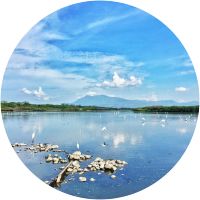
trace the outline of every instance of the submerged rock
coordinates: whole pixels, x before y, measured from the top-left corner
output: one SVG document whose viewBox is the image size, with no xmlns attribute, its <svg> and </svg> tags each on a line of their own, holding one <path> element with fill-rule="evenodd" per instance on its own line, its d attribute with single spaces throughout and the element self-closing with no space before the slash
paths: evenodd
<svg viewBox="0 0 200 200">
<path fill-rule="evenodd" d="M 87 180 L 87 178 L 85 177 L 79 177 L 79 181 L 84 182 L 88 181 Z"/>
<path fill-rule="evenodd" d="M 111 178 L 114 179 L 116 178 L 116 175 L 111 175 Z"/>
<path fill-rule="evenodd" d="M 90 178 L 90 181 L 93 182 L 96 180 L 94 178 Z"/>
<path fill-rule="evenodd" d="M 13 146 L 11 147 L 23 147 L 28 145 L 24 143 L 15 143 L 11 145 Z"/>
<path fill-rule="evenodd" d="M 27 151 L 27 150 L 32 151 L 36 153 L 46 151 L 46 152 L 56 150 L 60 147 L 57 145 L 49 144 L 43 143 L 45 144 L 40 143 L 38 144 L 34 144 L 30 146 L 27 145 L 22 143 L 17 143 L 11 146 L 14 146 L 12 147 L 26 146 L 24 150 Z"/>
<path fill-rule="evenodd" d="M 109 163 L 106 163 L 104 167 L 106 171 L 107 170 L 112 170 L 113 169 L 113 165 Z"/>
</svg>

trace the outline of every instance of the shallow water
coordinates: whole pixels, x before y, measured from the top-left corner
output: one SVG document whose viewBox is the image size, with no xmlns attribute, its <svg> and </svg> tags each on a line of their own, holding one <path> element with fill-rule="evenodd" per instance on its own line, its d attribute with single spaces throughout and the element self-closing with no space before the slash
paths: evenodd
<svg viewBox="0 0 200 200">
<path fill-rule="evenodd" d="M 176 163 L 181 157 L 189 143 L 195 128 L 197 117 L 196 115 L 162 114 L 144 114 L 129 112 L 75 112 L 53 113 L 46 113 L 37 112 L 33 113 L 3 113 L 3 119 L 7 133 L 11 143 L 20 142 L 31 144 L 31 135 L 35 131 L 35 143 L 47 143 L 56 144 L 66 151 L 71 153 L 76 150 L 76 143 L 80 143 L 80 151 L 86 153 L 106 159 L 119 159 L 124 160 L 129 163 L 123 168 L 115 172 L 116 179 L 113 179 L 102 171 L 100 175 L 96 172 L 89 172 L 82 175 L 76 174 L 72 177 L 70 176 L 65 179 L 73 178 L 72 180 L 62 184 L 58 189 L 66 193 L 81 197 L 97 199 L 98 198 L 110 198 L 119 197 L 135 193 L 151 185 L 165 175 Z M 33 153 L 21 151 L 18 154 L 21 159 L 30 170 L 43 181 L 50 180 L 56 177 L 59 172 L 58 168 L 64 164 L 46 164 L 44 157 L 50 153 L 45 152 L 43 153 Z M 78 180 L 78 176 L 84 176 L 88 178 L 87 182 L 83 183 Z M 88 181 L 91 177 L 96 178 L 95 182 Z M 101 146 L 105 142 L 108 146 Z M 63 153 L 57 153 L 63 156 Z"/>
</svg>

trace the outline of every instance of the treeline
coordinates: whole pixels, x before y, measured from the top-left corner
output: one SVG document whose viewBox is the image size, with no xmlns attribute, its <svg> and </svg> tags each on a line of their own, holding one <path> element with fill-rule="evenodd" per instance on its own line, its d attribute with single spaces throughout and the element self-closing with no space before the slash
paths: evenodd
<svg viewBox="0 0 200 200">
<path fill-rule="evenodd" d="M 151 107 L 135 108 L 134 107 L 133 111 L 138 112 L 149 112 L 154 113 L 152 112 L 156 113 L 158 112 L 159 113 L 198 113 L 199 111 L 199 106 L 149 106 Z"/>
<path fill-rule="evenodd" d="M 67 111 L 72 112 L 95 111 L 112 111 L 127 110 L 137 112 L 161 113 L 198 113 L 199 111 L 199 106 L 153 106 L 138 108 L 111 108 L 107 107 L 87 106 L 74 105 L 66 104 L 62 104 L 58 105 L 54 104 L 32 104 L 28 102 L 10 102 L 2 101 L 1 104 L 1 111 L 4 112 L 63 112 Z"/>
<path fill-rule="evenodd" d="M 76 105 L 62 104 L 58 105 L 52 104 L 32 104 L 28 102 L 8 102 L 4 101 L 2 102 L 1 103 L 1 111 L 4 112 L 60 112 L 58 111 L 62 112 L 69 111 L 73 112 L 90 111 L 103 111 L 114 110 L 118 110 L 114 108 L 110 108 L 91 106 L 84 106 Z"/>
</svg>

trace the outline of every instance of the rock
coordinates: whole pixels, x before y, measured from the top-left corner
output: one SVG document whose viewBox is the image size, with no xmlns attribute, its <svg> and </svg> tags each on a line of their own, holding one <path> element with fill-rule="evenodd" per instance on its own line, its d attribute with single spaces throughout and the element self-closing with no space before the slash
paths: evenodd
<svg viewBox="0 0 200 200">
<path fill-rule="evenodd" d="M 96 169 L 97 168 L 93 167 L 92 166 L 91 171 L 96 171 Z"/>
<path fill-rule="evenodd" d="M 106 164 L 105 164 L 104 168 L 107 170 L 112 170 L 113 166 L 113 165 L 108 163 Z"/>
<path fill-rule="evenodd" d="M 103 159 L 99 157 L 98 157 L 93 161 L 98 162 L 103 161 Z"/>
<path fill-rule="evenodd" d="M 113 165 L 117 165 L 116 164 L 115 160 L 109 160 L 109 164 Z"/>
<path fill-rule="evenodd" d="M 71 155 L 76 155 L 80 156 L 81 154 L 81 152 L 80 151 L 76 151 Z"/>
<path fill-rule="evenodd" d="M 58 149 L 54 149 L 53 152 L 63 152 L 63 151 Z"/>
<path fill-rule="evenodd" d="M 116 160 L 116 163 L 119 164 L 123 164 L 123 161 L 120 160 Z"/>
<path fill-rule="evenodd" d="M 81 174 L 79 175 L 84 174 L 84 171 L 78 173 Z"/>
<path fill-rule="evenodd" d="M 21 143 L 16 143 L 11 145 L 13 146 L 11 147 L 20 147 L 27 146 L 27 144 Z"/>
<path fill-rule="evenodd" d="M 93 182 L 96 180 L 94 178 L 90 178 L 90 181 Z"/>
<path fill-rule="evenodd" d="M 85 160 L 86 159 L 84 155 L 80 155 L 80 160 Z"/>
<path fill-rule="evenodd" d="M 86 160 L 87 159 L 89 159 L 93 156 L 89 155 L 85 155 Z"/>
<path fill-rule="evenodd" d="M 78 161 L 73 161 L 72 164 L 75 168 L 80 168 L 80 165 Z"/>
<path fill-rule="evenodd" d="M 66 167 L 64 166 L 62 166 L 58 169 L 62 170 Z"/>
<path fill-rule="evenodd" d="M 128 163 L 124 161 L 122 161 L 123 163 L 121 164 L 126 165 L 128 164 Z"/>
<path fill-rule="evenodd" d="M 84 172 L 88 172 L 89 170 L 86 168 L 84 168 Z"/>
<path fill-rule="evenodd" d="M 53 160 L 53 164 L 58 164 L 59 162 L 59 158 L 54 157 Z"/>
<path fill-rule="evenodd" d="M 99 170 L 101 168 L 98 166 L 96 166 L 96 170 Z"/>
<path fill-rule="evenodd" d="M 100 163 L 99 169 L 100 168 L 102 170 L 103 170 L 105 165 L 103 164 L 105 163 Z"/>
<path fill-rule="evenodd" d="M 117 169 L 117 167 L 113 166 L 112 169 L 114 171 L 118 170 Z"/>
<path fill-rule="evenodd" d="M 68 172 L 72 172 L 74 170 L 72 168 L 68 168 L 67 171 Z"/>
<path fill-rule="evenodd" d="M 60 163 L 67 163 L 67 160 L 62 159 L 61 158 Z"/>
<path fill-rule="evenodd" d="M 46 159 L 46 162 L 52 162 L 53 160 L 54 159 L 50 156 L 49 155 Z"/>
<path fill-rule="evenodd" d="M 56 149 L 60 147 L 57 145 L 51 145 L 51 147 L 50 145 L 51 149 Z"/>
<path fill-rule="evenodd" d="M 77 171 L 80 172 L 85 171 L 81 168 L 78 168 Z"/>
<path fill-rule="evenodd" d="M 87 178 L 85 177 L 79 177 L 79 181 L 84 182 L 88 181 L 87 180 Z"/>
<path fill-rule="evenodd" d="M 45 151 L 46 148 L 44 147 L 42 147 L 38 150 L 41 151 Z"/>
<path fill-rule="evenodd" d="M 80 160 L 80 155 L 75 155 L 77 154 L 73 155 L 75 154 L 70 154 L 69 157 L 70 160 Z"/>
<path fill-rule="evenodd" d="M 72 173 L 76 173 L 78 170 L 74 168 L 72 172 Z"/>
<path fill-rule="evenodd" d="M 114 179 L 117 177 L 115 175 L 111 175 L 111 178 Z"/>
</svg>

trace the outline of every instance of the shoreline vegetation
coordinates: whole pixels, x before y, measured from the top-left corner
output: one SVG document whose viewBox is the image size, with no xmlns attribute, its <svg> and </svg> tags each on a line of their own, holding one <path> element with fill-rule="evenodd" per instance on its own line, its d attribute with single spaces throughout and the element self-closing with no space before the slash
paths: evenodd
<svg viewBox="0 0 200 200">
<path fill-rule="evenodd" d="M 87 112 L 91 111 L 95 112 L 96 111 L 131 111 L 145 113 L 195 113 L 199 114 L 199 107 L 198 105 L 194 106 L 152 106 L 137 108 L 119 108 L 107 107 L 87 106 L 76 105 L 66 104 L 32 104 L 28 102 L 10 102 L 2 101 L 1 104 L 1 112 Z"/>
</svg>

